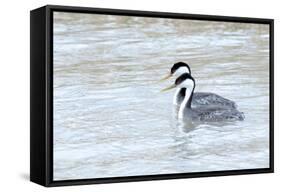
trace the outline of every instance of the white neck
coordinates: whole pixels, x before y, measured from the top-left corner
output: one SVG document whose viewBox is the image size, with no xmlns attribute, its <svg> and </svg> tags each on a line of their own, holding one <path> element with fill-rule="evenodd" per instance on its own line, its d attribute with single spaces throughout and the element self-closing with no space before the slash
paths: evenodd
<svg viewBox="0 0 281 192">
<path fill-rule="evenodd" d="M 184 115 L 184 110 L 187 106 L 187 104 L 189 100 L 192 93 L 192 89 L 186 89 L 185 96 L 185 97 L 182 103 L 181 103 L 179 111 L 178 116 L 179 119 L 183 119 Z"/>
<path fill-rule="evenodd" d="M 181 83 L 180 87 L 182 88 L 186 88 L 185 95 L 183 102 L 181 103 L 179 111 L 178 116 L 179 119 L 183 119 L 184 117 L 184 111 L 187 106 L 189 100 L 191 96 L 194 89 L 195 83 L 191 80 L 185 80 L 185 81 Z"/>
</svg>

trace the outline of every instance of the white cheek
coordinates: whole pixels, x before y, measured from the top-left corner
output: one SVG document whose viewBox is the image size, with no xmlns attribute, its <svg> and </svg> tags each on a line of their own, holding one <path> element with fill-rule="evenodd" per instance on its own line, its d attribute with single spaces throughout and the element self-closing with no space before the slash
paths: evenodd
<svg viewBox="0 0 281 192">
<path fill-rule="evenodd" d="M 178 86 L 181 88 L 187 88 L 188 90 L 192 90 L 194 86 L 194 82 L 191 80 L 189 79 L 184 81 Z"/>
<path fill-rule="evenodd" d="M 188 68 L 186 67 L 182 67 L 178 68 L 175 72 L 174 75 L 177 77 L 185 73 L 190 73 Z"/>
</svg>

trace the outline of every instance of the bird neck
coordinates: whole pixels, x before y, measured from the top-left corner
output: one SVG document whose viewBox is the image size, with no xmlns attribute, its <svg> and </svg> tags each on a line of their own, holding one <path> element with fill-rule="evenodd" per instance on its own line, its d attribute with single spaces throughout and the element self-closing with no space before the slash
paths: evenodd
<svg viewBox="0 0 281 192">
<path fill-rule="evenodd" d="M 187 108 L 191 109 L 191 104 L 194 90 L 195 86 L 192 87 L 194 88 L 190 89 L 186 88 L 185 91 L 185 96 L 183 101 L 180 106 L 179 113 L 178 115 L 179 119 L 182 119 L 184 115 L 184 110 Z"/>
<path fill-rule="evenodd" d="M 173 102 L 174 105 L 179 105 L 180 104 L 179 101 L 180 103 L 180 98 L 185 96 L 185 92 L 186 88 L 177 88 L 177 89 L 174 95 Z"/>
</svg>

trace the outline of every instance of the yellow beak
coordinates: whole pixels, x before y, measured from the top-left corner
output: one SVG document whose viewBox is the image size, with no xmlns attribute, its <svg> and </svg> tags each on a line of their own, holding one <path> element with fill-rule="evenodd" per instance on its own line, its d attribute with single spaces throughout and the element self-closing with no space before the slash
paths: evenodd
<svg viewBox="0 0 281 192">
<path fill-rule="evenodd" d="M 161 90 L 161 92 L 163 92 L 167 91 L 176 87 L 176 85 L 174 84 Z"/>
<path fill-rule="evenodd" d="M 173 74 L 169 74 L 167 75 L 158 81 L 160 81 L 161 82 L 165 80 L 170 78 L 172 75 Z"/>
</svg>

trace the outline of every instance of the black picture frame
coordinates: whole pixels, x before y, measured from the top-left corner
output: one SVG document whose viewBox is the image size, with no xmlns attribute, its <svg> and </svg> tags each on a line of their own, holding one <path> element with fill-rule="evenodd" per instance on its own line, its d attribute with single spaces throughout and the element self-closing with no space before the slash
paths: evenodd
<svg viewBox="0 0 281 192">
<path fill-rule="evenodd" d="M 44 186 L 56 186 L 73 185 L 124 182 L 170 179 L 218 176 L 250 174 L 265 173 L 270 173 L 274 172 L 274 19 L 269 19 L 222 16 L 175 13 L 127 10 L 107 9 L 100 8 L 78 7 L 50 5 L 45 6 L 34 10 L 30 12 L 30 94 L 30 179 L 31 181 Z M 62 12 L 90 13 L 99 14 L 120 15 L 164 18 L 185 19 L 189 19 L 211 21 L 236 22 L 248 23 L 267 24 L 270 26 L 270 109 L 270 163 L 270 168 L 221 171 L 186 173 L 151 175 L 107 178 L 69 180 L 53 181 L 53 129 L 52 125 L 53 119 L 53 31 L 53 11 Z"/>
</svg>

